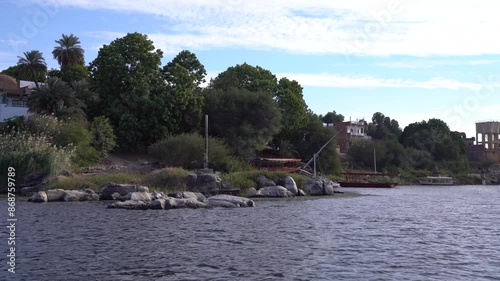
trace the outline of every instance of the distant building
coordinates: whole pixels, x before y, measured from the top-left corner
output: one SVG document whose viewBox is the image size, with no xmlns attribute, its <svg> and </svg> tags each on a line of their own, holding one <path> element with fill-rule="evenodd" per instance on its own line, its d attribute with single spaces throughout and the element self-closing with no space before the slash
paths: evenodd
<svg viewBox="0 0 500 281">
<path fill-rule="evenodd" d="M 466 147 L 473 146 L 475 144 L 475 140 L 477 140 L 473 137 L 469 138 L 467 138 L 466 133 L 462 132 L 455 132 L 457 131 L 453 132 L 452 133 L 460 137 L 463 141 L 466 146 Z"/>
<path fill-rule="evenodd" d="M 477 146 L 484 148 L 484 159 L 479 161 L 487 160 L 491 161 L 500 162 L 500 121 L 488 121 L 486 122 L 476 122 L 476 132 Z"/>
<path fill-rule="evenodd" d="M 338 134 L 336 139 L 338 148 L 341 153 L 346 153 L 349 149 L 354 141 L 358 139 L 371 139 L 366 133 L 366 127 L 367 125 L 365 121 L 345 121 L 347 122 L 328 123 L 324 126 L 330 127 L 334 127 Z"/>
<path fill-rule="evenodd" d="M 28 97 L 31 93 L 31 92 L 35 87 L 35 83 L 30 81 L 17 81 L 13 77 L 6 75 L 0 75 L 0 123 L 6 121 L 6 119 L 18 116 L 29 116 L 27 104 Z"/>
</svg>

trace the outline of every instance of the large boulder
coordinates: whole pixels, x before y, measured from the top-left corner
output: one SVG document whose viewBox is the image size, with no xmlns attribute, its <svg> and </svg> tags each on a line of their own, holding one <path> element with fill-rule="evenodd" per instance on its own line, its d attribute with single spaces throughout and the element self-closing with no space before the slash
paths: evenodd
<svg viewBox="0 0 500 281">
<path fill-rule="evenodd" d="M 71 190 L 65 191 L 65 193 L 62 200 L 67 202 L 72 201 L 98 201 L 100 197 L 93 190 L 89 189 L 84 189 L 86 190 Z"/>
<path fill-rule="evenodd" d="M 215 196 L 210 197 L 207 199 L 207 203 L 209 206 L 216 207 L 254 207 L 256 203 L 252 200 L 247 198 L 237 196 L 227 195 L 217 195 Z"/>
<path fill-rule="evenodd" d="M 289 176 L 288 176 L 284 178 L 285 186 L 283 186 L 295 196 L 298 195 L 298 188 L 293 178 Z"/>
<path fill-rule="evenodd" d="M 141 210 L 145 210 L 149 208 L 149 203 L 142 201 L 137 201 L 127 200 L 129 201 L 117 202 L 113 203 L 109 205 L 108 204 L 108 208 L 127 209 L 132 209 L 137 210 L 137 209 Z"/>
<path fill-rule="evenodd" d="M 294 195 L 284 187 L 282 186 L 268 186 L 258 190 L 257 195 L 257 196 L 262 197 L 280 197 L 282 198 L 287 197 L 291 197 Z"/>
<path fill-rule="evenodd" d="M 148 209 L 165 209 L 166 204 L 166 200 L 164 199 L 159 199 L 155 200 L 148 202 Z"/>
<path fill-rule="evenodd" d="M 63 201 L 64 196 L 66 192 L 65 190 L 61 189 L 55 189 L 53 190 L 48 190 L 46 191 L 47 197 L 48 202 L 61 201 Z"/>
<path fill-rule="evenodd" d="M 195 199 L 196 198 L 169 198 L 165 200 L 165 209 L 172 209 L 191 208 L 195 209 L 198 208 L 206 208 L 209 206 L 208 205 Z"/>
<path fill-rule="evenodd" d="M 247 191 L 247 197 L 257 197 L 258 193 L 258 192 L 255 188 L 251 187 L 253 188 L 249 188 Z"/>
<path fill-rule="evenodd" d="M 257 182 L 258 182 L 260 187 L 275 186 L 276 186 L 276 183 L 270 179 L 262 175 L 257 177 Z"/>
<path fill-rule="evenodd" d="M 169 194 L 170 197 L 176 198 L 180 199 L 185 198 L 185 199 L 192 198 L 201 202 L 205 202 L 206 200 L 206 196 L 199 192 L 194 192 L 186 191 L 184 192 L 177 192 Z"/>
<path fill-rule="evenodd" d="M 31 197 L 30 201 L 37 203 L 39 203 L 48 202 L 47 193 L 44 191 L 40 191 Z"/>
<path fill-rule="evenodd" d="M 132 192 L 149 192 L 149 191 L 148 187 L 139 185 L 131 184 L 118 184 L 110 182 L 104 185 L 101 191 L 101 200 L 114 200 L 113 195 L 114 193 L 118 193 L 122 196 L 124 196 Z"/>
<path fill-rule="evenodd" d="M 302 185 L 302 189 L 308 194 L 313 196 L 330 195 L 334 195 L 334 189 L 339 187 L 339 184 L 332 181 L 326 178 L 317 178 L 307 181 L 305 181 Z"/>
<path fill-rule="evenodd" d="M 20 194 L 23 196 L 31 196 L 35 194 L 38 190 L 39 189 L 35 186 L 26 186 L 21 188 L 20 189 Z"/>
<path fill-rule="evenodd" d="M 126 201 L 128 200 L 137 201 L 146 201 L 144 202 L 150 201 L 152 200 L 151 195 L 149 192 L 133 192 L 126 194 L 122 199 Z"/>
<path fill-rule="evenodd" d="M 187 187 L 189 191 L 202 193 L 207 195 L 212 194 L 217 194 L 222 187 L 222 181 L 219 176 L 215 174 L 212 170 L 206 169 L 202 169 L 196 174 L 192 174 L 188 175 L 187 180 Z"/>
</svg>

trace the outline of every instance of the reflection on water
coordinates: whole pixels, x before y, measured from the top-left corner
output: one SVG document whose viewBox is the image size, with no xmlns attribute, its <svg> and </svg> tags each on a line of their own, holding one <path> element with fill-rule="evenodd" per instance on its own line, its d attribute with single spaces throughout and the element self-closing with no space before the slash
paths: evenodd
<svg viewBox="0 0 500 281">
<path fill-rule="evenodd" d="M 286 200 L 258 201 L 256 208 L 198 210 L 138 211 L 107 209 L 107 202 L 85 202 L 37 204 L 18 202 L 17 248 L 18 252 L 16 279 L 5 279 L 6 267 L 1 271 L 0 280 L 203 280 L 481 280 L 500 280 L 500 187 L 424 187 L 416 186 L 391 189 L 348 189 L 361 193 L 377 195 L 348 198 L 334 198 L 311 200 Z M 6 209 L 6 201 L 2 200 L 1 211 Z M 2 211 L 0 219 L 4 223 L 7 219 Z M 5 237 L 6 229 L 1 229 L 1 237 Z M 3 248 L 4 258 L 7 251 L 5 242 Z"/>
</svg>

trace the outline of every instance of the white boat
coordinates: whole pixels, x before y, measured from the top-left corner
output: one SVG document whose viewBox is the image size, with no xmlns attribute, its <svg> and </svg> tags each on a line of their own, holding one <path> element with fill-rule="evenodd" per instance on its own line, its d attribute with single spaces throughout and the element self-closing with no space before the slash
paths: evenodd
<svg viewBox="0 0 500 281">
<path fill-rule="evenodd" d="M 441 186 L 450 186 L 455 184 L 452 177 L 444 176 L 438 175 L 440 176 L 427 176 L 427 180 L 419 180 L 420 185 L 424 185 Z"/>
</svg>

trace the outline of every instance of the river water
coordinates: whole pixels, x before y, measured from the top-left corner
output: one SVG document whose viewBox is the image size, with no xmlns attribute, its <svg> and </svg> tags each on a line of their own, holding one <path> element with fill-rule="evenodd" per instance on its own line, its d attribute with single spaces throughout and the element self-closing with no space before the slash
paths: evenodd
<svg viewBox="0 0 500 281">
<path fill-rule="evenodd" d="M 17 201 L 16 248 L 16 274 L 7 273 L 6 202 L 4 197 L 0 206 L 2 228 L 1 232 L 2 268 L 0 280 L 54 281 L 59 280 L 258 280 L 500 280 L 500 187 L 482 186 L 427 187 L 417 186 L 402 186 L 394 189 L 343 189 L 346 191 L 369 195 L 356 197 L 342 196 L 335 198 L 275 200 L 258 200 L 256 208 L 179 210 L 155 210 L 139 211 L 107 209 L 107 202 L 87 202 L 35 204 Z"/>
</svg>

